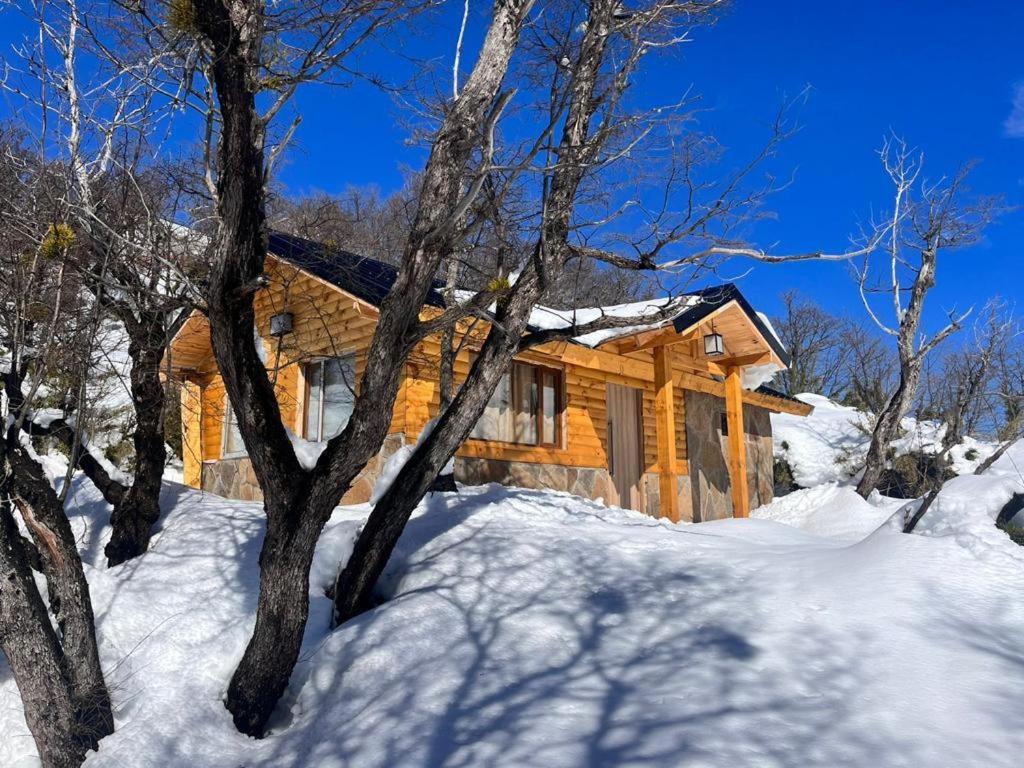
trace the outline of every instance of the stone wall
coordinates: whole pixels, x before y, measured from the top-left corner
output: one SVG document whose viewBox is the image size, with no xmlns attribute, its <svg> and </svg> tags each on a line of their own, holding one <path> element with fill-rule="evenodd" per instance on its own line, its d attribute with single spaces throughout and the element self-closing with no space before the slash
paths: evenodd
<svg viewBox="0 0 1024 768">
<path fill-rule="evenodd" d="M 247 457 L 238 457 L 203 463 L 201 487 L 205 491 L 229 498 L 250 501 L 262 501 L 262 495 L 250 461 Z M 373 487 L 386 459 L 404 444 L 404 435 L 399 433 L 387 436 L 379 454 L 373 457 L 341 500 L 341 504 L 355 504 L 364 503 L 369 500 Z"/>
<path fill-rule="evenodd" d="M 564 491 L 589 499 L 609 499 L 613 485 L 609 473 L 603 469 L 570 467 L 566 466 L 479 458 L 456 457 L 455 476 L 458 482 L 469 485 L 492 483 L 536 489 L 546 489 Z"/>
<path fill-rule="evenodd" d="M 727 457 L 727 439 L 721 430 L 726 406 L 723 398 L 690 390 L 686 390 L 687 444 L 690 475 L 692 518 L 695 522 L 732 517 L 732 502 Z M 750 500 L 752 509 L 772 500 L 773 454 L 770 418 L 770 412 L 763 408 L 744 404 L 744 420 Z"/>
</svg>

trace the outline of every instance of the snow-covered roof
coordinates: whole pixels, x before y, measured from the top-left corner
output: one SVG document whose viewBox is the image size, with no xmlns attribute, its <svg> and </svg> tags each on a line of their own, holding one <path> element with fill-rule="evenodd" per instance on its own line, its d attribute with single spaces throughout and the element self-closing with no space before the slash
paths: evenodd
<svg viewBox="0 0 1024 768">
<path fill-rule="evenodd" d="M 611 340 L 666 326 L 672 323 L 675 318 L 700 301 L 700 296 L 687 295 L 679 297 L 668 297 L 607 306 L 559 310 L 539 305 L 531 313 L 529 324 L 532 330 L 556 330 L 578 325 L 588 324 L 604 318 L 636 318 L 638 323 L 599 330 L 572 338 L 574 342 L 590 347 L 594 347 Z M 650 321 L 644 322 L 644 317 L 652 317 Z"/>
<path fill-rule="evenodd" d="M 532 311 L 528 324 L 531 331 L 555 330 L 585 325 L 604 318 L 635 318 L 637 322 L 590 332 L 571 338 L 574 343 L 593 348 L 613 340 L 673 325 L 678 332 L 688 330 L 728 303 L 735 302 L 784 365 L 788 365 L 789 357 L 777 334 L 764 314 L 756 312 L 732 282 L 697 290 L 688 294 L 613 305 L 562 310 L 539 305 Z M 294 236 L 273 232 L 269 236 L 269 250 L 275 255 L 376 306 L 387 294 L 397 274 L 395 267 L 371 258 L 356 255 Z M 436 307 L 445 306 L 440 283 L 436 281 L 427 298 L 427 303 Z M 471 291 L 456 291 L 456 301 L 467 301 L 476 294 Z M 770 377 L 766 370 L 760 380 L 747 382 L 751 390 Z"/>
</svg>

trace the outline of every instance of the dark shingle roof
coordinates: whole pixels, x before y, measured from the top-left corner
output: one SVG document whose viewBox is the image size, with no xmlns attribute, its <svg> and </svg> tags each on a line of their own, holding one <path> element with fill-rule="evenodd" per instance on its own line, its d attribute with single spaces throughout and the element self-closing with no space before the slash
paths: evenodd
<svg viewBox="0 0 1024 768">
<path fill-rule="evenodd" d="M 268 236 L 268 250 L 274 255 L 346 291 L 375 306 L 379 307 L 397 277 L 397 269 L 389 264 L 343 250 L 334 248 L 300 237 L 273 231 Z M 427 298 L 427 304 L 443 308 L 444 302 L 440 292 L 440 284 L 436 281 Z"/>
<path fill-rule="evenodd" d="M 285 233 L 271 231 L 268 240 L 269 251 L 276 256 L 346 291 L 379 308 L 397 276 L 397 269 L 390 264 Z M 695 291 L 691 294 L 702 299 L 693 306 L 685 310 L 672 321 L 676 331 L 682 331 L 696 324 L 727 302 L 735 300 L 786 366 L 791 358 L 781 343 L 732 282 L 721 285 Z M 445 303 L 441 292 L 442 284 L 436 280 L 426 299 L 429 306 L 444 307 Z"/>
</svg>

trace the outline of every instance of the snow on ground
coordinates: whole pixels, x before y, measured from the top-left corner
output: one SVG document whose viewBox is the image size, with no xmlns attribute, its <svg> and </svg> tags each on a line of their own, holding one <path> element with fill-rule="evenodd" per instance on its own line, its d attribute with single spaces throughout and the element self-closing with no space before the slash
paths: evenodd
<svg viewBox="0 0 1024 768">
<path fill-rule="evenodd" d="M 966 540 L 960 535 L 906 536 L 876 525 L 875 514 L 837 487 L 804 492 L 805 507 L 833 507 L 871 519 L 871 534 L 857 541 L 830 522 L 831 539 L 762 518 L 677 526 L 558 493 L 487 487 L 431 499 L 411 521 L 384 579 L 389 601 L 332 633 L 326 631 L 330 605 L 322 595 L 369 507 L 340 508 L 322 539 L 313 570 L 311 618 L 300 663 L 272 735 L 258 742 L 236 734 L 220 699 L 252 626 L 262 521 L 260 504 L 228 501 L 169 484 L 164 493 L 165 514 L 149 554 L 113 570 L 102 567 L 105 509 L 89 485 L 76 483 L 71 505 L 92 585 L 105 664 L 116 702 L 117 730 L 86 765 L 174 768 L 216 766 L 546 766 L 1016 766 L 1024 746 L 1024 713 L 1019 705 L 1024 683 L 1024 560 L 1006 536 Z M 9 671 L 0 666 L 0 766 L 32 765 L 32 748 Z M 796 495 L 777 502 L 797 516 Z"/>
<path fill-rule="evenodd" d="M 862 465 L 870 442 L 870 422 L 866 413 L 851 407 L 841 405 L 820 395 L 807 393 L 796 395 L 798 399 L 814 407 L 812 414 L 806 417 L 787 414 L 771 414 L 775 455 L 786 460 L 791 467 L 796 484 L 804 488 L 849 480 Z M 938 453 L 945 426 L 933 421 L 920 421 L 907 417 L 901 423 L 903 435 L 892 444 L 897 455 L 918 451 Z M 994 451 L 995 445 L 966 436 L 963 442 L 951 449 L 952 468 L 958 475 L 970 472 Z"/>
<path fill-rule="evenodd" d="M 859 541 L 882 526 L 905 504 L 905 500 L 892 499 L 875 495 L 869 502 L 862 499 L 851 486 L 834 483 L 830 483 L 811 488 L 795 491 L 751 512 L 752 517 L 774 521 L 805 530 L 815 534 L 845 541 Z"/>
</svg>

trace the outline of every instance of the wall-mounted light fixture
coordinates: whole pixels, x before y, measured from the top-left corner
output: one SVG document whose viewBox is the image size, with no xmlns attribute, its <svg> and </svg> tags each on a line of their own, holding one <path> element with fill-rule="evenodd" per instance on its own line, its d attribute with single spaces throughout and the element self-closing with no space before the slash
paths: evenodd
<svg viewBox="0 0 1024 768">
<path fill-rule="evenodd" d="M 273 315 L 270 319 L 270 335 L 273 337 L 281 337 L 293 331 L 293 313 L 281 313 Z"/>
</svg>

